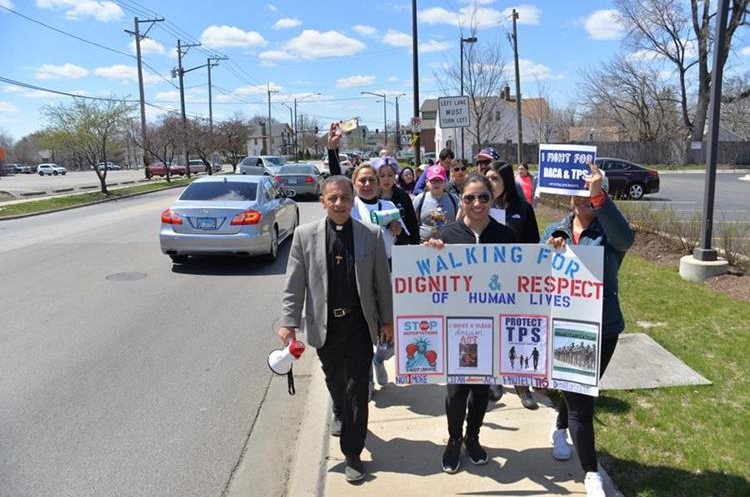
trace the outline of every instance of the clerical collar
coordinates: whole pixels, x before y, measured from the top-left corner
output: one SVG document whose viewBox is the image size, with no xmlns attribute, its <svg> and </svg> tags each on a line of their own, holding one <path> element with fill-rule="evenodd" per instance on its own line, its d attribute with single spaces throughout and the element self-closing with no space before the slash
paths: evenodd
<svg viewBox="0 0 750 497">
<path fill-rule="evenodd" d="M 329 218 L 327 221 L 328 221 L 329 226 L 335 230 L 336 231 L 341 231 L 345 228 L 351 226 L 351 218 L 348 219 L 343 225 L 339 225 Z"/>
</svg>

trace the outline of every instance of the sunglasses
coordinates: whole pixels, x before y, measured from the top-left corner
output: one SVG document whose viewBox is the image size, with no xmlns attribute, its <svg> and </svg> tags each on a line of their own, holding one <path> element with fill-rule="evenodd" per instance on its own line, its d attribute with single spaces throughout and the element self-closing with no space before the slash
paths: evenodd
<svg viewBox="0 0 750 497">
<path fill-rule="evenodd" d="M 466 171 L 467 167 L 465 166 L 456 166 L 458 167 L 454 167 L 451 169 L 455 172 Z"/>
<path fill-rule="evenodd" d="M 478 194 L 464 194 L 462 199 L 465 204 L 471 204 L 478 200 L 483 204 L 487 204 L 491 198 L 489 193 L 482 193 Z"/>
</svg>

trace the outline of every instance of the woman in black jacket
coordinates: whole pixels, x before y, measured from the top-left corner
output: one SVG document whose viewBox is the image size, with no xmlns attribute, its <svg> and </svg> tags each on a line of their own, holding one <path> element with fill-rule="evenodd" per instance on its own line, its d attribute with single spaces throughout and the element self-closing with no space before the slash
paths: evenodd
<svg viewBox="0 0 750 497">
<path fill-rule="evenodd" d="M 461 446 L 465 445 L 467 455 L 473 464 L 478 465 L 487 463 L 487 454 L 479 442 L 479 433 L 488 405 L 489 386 L 485 385 L 471 384 L 448 384 L 445 403 L 448 425 L 449 439 L 442 458 L 442 469 L 448 473 L 454 473 L 459 469 Z M 438 249 L 448 244 L 516 243 L 516 237 L 511 229 L 501 224 L 490 216 L 492 196 L 492 185 L 486 177 L 478 174 L 472 174 L 467 178 L 461 198 L 464 212 L 463 218 L 441 227 L 437 239 L 431 238 L 426 244 Z M 464 438 L 463 433 L 464 420 L 466 420 L 466 432 Z"/>
<path fill-rule="evenodd" d="M 504 210 L 505 214 L 504 224 L 512 229 L 519 243 L 539 243 L 540 239 L 538 227 L 534 211 L 532 207 L 519 192 L 514 176 L 512 165 L 499 161 L 495 161 L 490 164 L 485 176 L 493 183 L 494 207 Z M 538 409 L 538 404 L 527 386 L 515 386 L 516 391 L 520 398 L 523 406 L 528 409 Z M 495 401 L 499 400 L 503 393 L 501 385 L 493 385 L 490 389 L 490 398 Z"/>
<path fill-rule="evenodd" d="M 379 198 L 389 200 L 398 207 L 400 211 L 408 232 L 403 231 L 398 237 L 395 244 L 397 245 L 420 244 L 419 225 L 411 198 L 408 193 L 396 185 L 396 180 L 399 170 L 398 164 L 394 158 L 390 157 L 385 157 L 373 160 L 373 165 L 377 171 L 380 185 L 380 193 Z"/>
</svg>

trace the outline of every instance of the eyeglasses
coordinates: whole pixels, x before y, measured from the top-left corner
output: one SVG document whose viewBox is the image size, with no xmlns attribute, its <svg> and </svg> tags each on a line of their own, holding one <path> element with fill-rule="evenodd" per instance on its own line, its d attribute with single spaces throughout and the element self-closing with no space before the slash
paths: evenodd
<svg viewBox="0 0 750 497">
<path fill-rule="evenodd" d="M 358 178 L 357 183 L 361 185 L 370 184 L 377 184 L 377 178 L 373 177 L 366 177 L 362 178 Z"/>
<path fill-rule="evenodd" d="M 453 167 L 453 172 L 459 172 L 464 171 L 468 168 L 465 166 L 456 166 L 458 167 Z"/>
<path fill-rule="evenodd" d="M 479 194 L 464 194 L 462 199 L 465 204 L 471 204 L 478 200 L 483 204 L 487 204 L 490 200 L 490 193 L 481 193 Z"/>
</svg>

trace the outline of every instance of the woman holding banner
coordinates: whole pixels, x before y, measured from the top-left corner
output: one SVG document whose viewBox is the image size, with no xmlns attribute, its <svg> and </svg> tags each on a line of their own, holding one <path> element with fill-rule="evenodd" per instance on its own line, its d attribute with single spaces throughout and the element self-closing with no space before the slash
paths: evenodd
<svg viewBox="0 0 750 497">
<path fill-rule="evenodd" d="M 448 473 L 454 473 L 459 469 L 461 448 L 464 444 L 469 460 L 476 465 L 486 464 L 488 455 L 479 442 L 479 433 L 488 405 L 489 386 L 473 384 L 447 384 L 445 405 L 448 424 L 449 439 L 442 458 L 442 469 Z M 491 217 L 492 185 L 486 177 L 478 174 L 471 174 L 466 180 L 461 198 L 464 215 L 461 219 L 442 227 L 435 238 L 431 238 L 426 242 L 429 246 L 439 249 L 448 244 L 516 243 L 516 238 L 511 229 L 501 224 Z M 466 436 L 463 431 L 464 420 L 466 420 Z"/>
<path fill-rule="evenodd" d="M 589 164 L 592 173 L 585 181 L 590 193 L 590 197 L 572 196 L 570 203 L 572 212 L 562 221 L 549 225 L 541 238 L 558 250 L 564 250 L 567 244 L 604 246 L 604 292 L 603 299 L 600 377 L 604 372 L 615 350 L 619 334 L 624 330 L 624 321 L 618 298 L 618 272 L 626 252 L 634 242 L 634 234 L 626 219 L 606 193 L 608 189 L 605 177 L 595 164 Z M 559 460 L 570 459 L 572 452 L 566 436 L 568 428 L 585 475 L 585 484 L 588 497 L 605 497 L 595 450 L 595 439 L 593 423 L 595 398 L 587 395 L 564 391 L 556 423 L 551 434 L 554 457 Z"/>
</svg>

